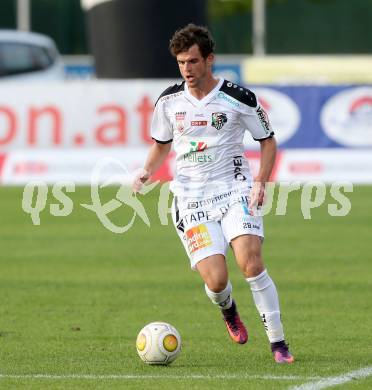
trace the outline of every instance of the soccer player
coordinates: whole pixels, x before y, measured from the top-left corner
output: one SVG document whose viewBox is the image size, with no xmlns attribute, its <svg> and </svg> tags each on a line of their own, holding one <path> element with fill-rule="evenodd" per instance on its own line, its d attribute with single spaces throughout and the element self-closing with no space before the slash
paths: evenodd
<svg viewBox="0 0 372 390">
<path fill-rule="evenodd" d="M 159 168 L 170 151 L 172 143 L 176 154 L 176 172 L 170 188 L 173 193 L 172 217 L 177 233 L 187 252 L 192 268 L 198 271 L 205 284 L 205 292 L 212 302 L 220 308 L 229 334 L 233 341 L 244 345 L 248 339 L 247 331 L 238 313 L 236 304 L 232 297 L 232 286 L 229 280 L 225 254 L 230 243 L 236 260 L 252 292 L 255 303 L 264 325 L 275 361 L 279 363 L 292 363 L 294 359 L 285 341 L 280 312 L 277 290 L 264 265 L 261 253 L 261 247 L 264 235 L 262 218 L 255 211 L 263 202 L 265 184 L 269 179 L 275 161 L 276 143 L 267 115 L 258 102 L 254 92 L 221 78 L 216 80 L 211 70 L 214 59 L 214 42 L 209 30 L 203 27 L 190 24 L 175 32 L 170 42 L 170 51 L 177 61 L 183 82 L 170 87 L 163 92 L 156 103 L 151 126 L 151 133 L 154 140 L 143 169 L 136 177 L 133 183 L 133 192 L 139 192 L 143 185 Z M 245 131 L 249 131 L 253 138 L 260 143 L 261 157 L 258 176 L 253 180 L 244 153 L 243 138 Z"/>
</svg>

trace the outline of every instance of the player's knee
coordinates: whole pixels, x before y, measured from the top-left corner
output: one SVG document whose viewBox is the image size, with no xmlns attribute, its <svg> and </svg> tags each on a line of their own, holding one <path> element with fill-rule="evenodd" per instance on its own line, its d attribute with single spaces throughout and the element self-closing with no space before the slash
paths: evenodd
<svg viewBox="0 0 372 390">
<path fill-rule="evenodd" d="M 263 265 L 256 265 L 254 266 L 248 266 L 244 272 L 244 276 L 247 278 L 253 277 L 257 276 L 263 272 L 265 268 L 264 267 Z"/>
<path fill-rule="evenodd" d="M 246 278 L 250 277 L 254 277 L 258 275 L 263 272 L 265 268 L 260 254 L 258 253 L 252 252 L 254 253 L 250 253 L 242 268 L 243 273 Z"/>
<path fill-rule="evenodd" d="M 209 277 L 205 282 L 209 290 L 216 293 L 223 291 L 226 287 L 228 282 L 227 279 L 223 278 L 219 278 Z"/>
</svg>

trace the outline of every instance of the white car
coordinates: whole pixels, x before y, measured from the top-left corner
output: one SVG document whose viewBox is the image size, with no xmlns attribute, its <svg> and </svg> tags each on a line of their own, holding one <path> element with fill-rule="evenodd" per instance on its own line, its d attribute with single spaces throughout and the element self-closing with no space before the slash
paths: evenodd
<svg viewBox="0 0 372 390">
<path fill-rule="evenodd" d="M 0 30 L 0 81 L 31 81 L 54 80 L 62 80 L 65 78 L 64 65 L 60 54 L 53 40 L 45 35 L 35 33 L 12 30 Z"/>
</svg>

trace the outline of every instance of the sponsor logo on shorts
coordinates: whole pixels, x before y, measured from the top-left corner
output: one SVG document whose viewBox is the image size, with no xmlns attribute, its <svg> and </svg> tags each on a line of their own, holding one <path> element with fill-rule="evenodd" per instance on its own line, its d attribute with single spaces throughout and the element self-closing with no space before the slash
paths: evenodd
<svg viewBox="0 0 372 390">
<path fill-rule="evenodd" d="M 212 240 L 208 231 L 207 227 L 203 224 L 201 224 L 186 231 L 186 235 L 188 248 L 191 254 L 203 248 L 205 248 L 212 245 Z"/>
<path fill-rule="evenodd" d="M 183 220 L 186 225 L 190 224 L 188 223 L 193 223 L 203 221 L 208 221 L 212 219 L 211 212 L 209 211 L 198 211 L 184 216 L 182 220 Z"/>
<path fill-rule="evenodd" d="M 225 206 L 220 207 L 219 212 L 220 210 L 221 215 L 223 216 L 228 212 L 229 208 L 229 204 L 228 204 Z"/>
<path fill-rule="evenodd" d="M 196 201 L 188 202 L 187 207 L 189 209 L 197 209 L 197 208 L 206 206 L 213 205 L 222 201 L 224 202 L 225 201 L 233 196 L 235 197 L 234 198 L 226 204 L 223 206 L 226 207 L 226 212 L 231 203 L 249 203 L 249 197 L 246 195 L 241 194 L 238 198 L 233 195 L 240 194 L 239 190 L 231 190 L 231 191 L 217 195 L 213 197 L 204 199 L 199 201 Z"/>
<path fill-rule="evenodd" d="M 186 226 L 192 223 L 194 224 L 197 222 L 206 222 L 211 220 L 212 219 L 211 212 L 209 211 L 198 211 L 184 216 L 177 225 L 177 229 L 183 232 L 185 231 L 185 226 Z"/>
<path fill-rule="evenodd" d="M 188 207 L 186 208 L 190 209 L 194 209 L 198 208 L 198 202 L 188 202 Z"/>
<path fill-rule="evenodd" d="M 211 122 L 212 127 L 214 127 L 218 130 L 220 130 L 224 125 L 227 121 L 227 117 L 226 113 L 220 112 L 215 112 L 217 113 L 212 113 L 212 124 Z"/>
</svg>

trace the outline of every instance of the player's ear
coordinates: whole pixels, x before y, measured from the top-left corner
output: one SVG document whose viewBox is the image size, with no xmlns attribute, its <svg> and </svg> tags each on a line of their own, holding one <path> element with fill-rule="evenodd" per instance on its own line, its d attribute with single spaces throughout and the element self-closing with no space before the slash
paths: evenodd
<svg viewBox="0 0 372 390">
<path fill-rule="evenodd" d="M 206 60 L 207 64 L 211 66 L 213 63 L 214 62 L 214 58 L 215 58 L 213 53 L 210 53 L 206 58 Z"/>
</svg>

